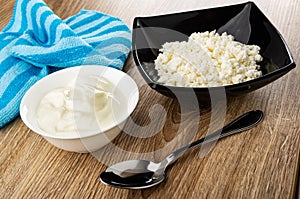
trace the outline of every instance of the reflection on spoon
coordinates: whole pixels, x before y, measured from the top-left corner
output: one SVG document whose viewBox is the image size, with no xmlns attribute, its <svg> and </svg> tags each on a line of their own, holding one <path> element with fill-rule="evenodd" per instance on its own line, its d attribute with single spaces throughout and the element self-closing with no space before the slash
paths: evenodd
<svg viewBox="0 0 300 199">
<path fill-rule="evenodd" d="M 154 163 L 150 161 L 144 160 L 130 160 L 121 162 L 111 166 L 105 171 L 100 175 L 100 181 L 105 184 L 111 186 L 119 188 L 136 189 L 141 189 L 151 187 L 160 183 L 165 179 L 165 171 L 168 166 L 174 162 L 186 152 L 194 148 L 210 142 L 215 141 L 221 138 L 247 130 L 255 126 L 260 123 L 263 119 L 263 112 L 259 110 L 256 110 L 246 113 L 235 120 L 218 131 L 188 145 L 175 151 L 165 158 L 162 162 L 158 163 Z"/>
</svg>

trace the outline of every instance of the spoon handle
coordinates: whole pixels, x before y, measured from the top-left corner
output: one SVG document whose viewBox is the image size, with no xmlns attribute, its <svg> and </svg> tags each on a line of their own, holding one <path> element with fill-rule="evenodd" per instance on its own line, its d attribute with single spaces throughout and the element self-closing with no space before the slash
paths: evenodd
<svg viewBox="0 0 300 199">
<path fill-rule="evenodd" d="M 171 154 L 165 159 L 165 167 L 173 163 L 174 162 L 186 152 L 197 147 L 201 146 L 202 144 L 206 144 L 224 137 L 244 131 L 250 129 L 255 126 L 259 124 L 263 119 L 263 112 L 260 110 L 253 110 L 242 115 L 230 123 L 225 126 L 221 129 L 209 135 L 186 146 L 175 151 Z"/>
</svg>

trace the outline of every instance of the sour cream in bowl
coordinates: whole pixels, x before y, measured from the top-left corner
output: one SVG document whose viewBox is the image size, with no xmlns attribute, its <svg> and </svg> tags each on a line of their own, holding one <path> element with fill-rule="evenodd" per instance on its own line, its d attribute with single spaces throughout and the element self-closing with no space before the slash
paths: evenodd
<svg viewBox="0 0 300 199">
<path fill-rule="evenodd" d="M 112 141 L 121 131 L 127 119 L 136 107 L 139 97 L 137 85 L 131 77 L 124 72 L 111 68 L 100 66 L 79 66 L 61 70 L 50 75 L 40 80 L 26 92 L 21 102 L 20 109 L 20 114 L 23 121 L 28 127 L 36 133 L 42 136 L 53 145 L 64 150 L 83 153 L 96 151 Z"/>
</svg>

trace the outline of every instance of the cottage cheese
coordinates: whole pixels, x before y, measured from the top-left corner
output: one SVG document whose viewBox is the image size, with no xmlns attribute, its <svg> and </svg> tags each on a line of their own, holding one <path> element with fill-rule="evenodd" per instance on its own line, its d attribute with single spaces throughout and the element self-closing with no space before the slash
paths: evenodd
<svg viewBox="0 0 300 199">
<path fill-rule="evenodd" d="M 171 86 L 192 87 L 207 87 L 222 86 L 240 83 L 262 76 L 258 62 L 262 61 L 262 57 L 259 53 L 261 47 L 254 45 L 246 45 L 236 41 L 234 41 L 234 37 L 225 33 L 219 35 L 216 31 L 208 32 L 194 33 L 189 37 L 188 41 L 165 43 L 160 51 L 160 53 L 155 61 L 155 67 L 158 72 L 159 78 L 158 82 Z"/>
</svg>

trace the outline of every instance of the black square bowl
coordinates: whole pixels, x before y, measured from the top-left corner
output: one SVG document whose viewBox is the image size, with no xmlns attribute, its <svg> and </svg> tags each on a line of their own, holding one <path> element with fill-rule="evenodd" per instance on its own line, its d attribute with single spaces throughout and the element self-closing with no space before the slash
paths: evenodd
<svg viewBox="0 0 300 199">
<path fill-rule="evenodd" d="M 200 101 L 206 101 L 210 99 L 209 91 L 214 91 L 225 90 L 226 96 L 231 95 L 240 95 L 260 88 L 272 82 L 287 73 L 296 66 L 289 49 L 282 36 L 267 18 L 253 2 L 247 2 L 247 3 L 201 10 L 147 17 L 135 17 L 133 27 L 133 45 L 132 47 L 134 60 L 141 74 L 149 86 L 153 89 L 164 95 L 171 97 L 188 94 L 194 92 Z M 202 87 L 177 87 L 164 85 L 157 82 L 158 78 L 157 72 L 155 68 L 154 61 L 156 59 L 163 44 L 167 42 L 187 40 L 190 35 L 195 32 L 213 31 L 214 29 L 219 33 L 227 32 L 235 37 L 235 40 L 245 44 L 253 45 L 258 45 L 261 49 L 260 53 L 263 57 L 263 61 L 259 63 L 263 76 L 246 82 L 222 87 L 212 87 L 208 88 Z"/>
</svg>

